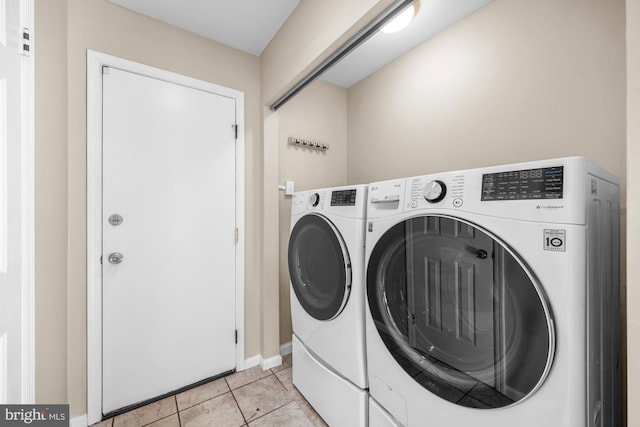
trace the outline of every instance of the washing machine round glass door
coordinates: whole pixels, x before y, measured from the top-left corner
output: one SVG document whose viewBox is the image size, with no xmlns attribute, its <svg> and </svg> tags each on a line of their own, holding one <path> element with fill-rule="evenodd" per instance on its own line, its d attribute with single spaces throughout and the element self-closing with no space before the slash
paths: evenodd
<svg viewBox="0 0 640 427">
<path fill-rule="evenodd" d="M 544 380 L 553 360 L 555 337 L 551 312 L 541 287 L 524 263 L 503 243 L 489 233 L 468 222 L 446 216 L 420 216 L 400 223 L 387 231 L 376 244 L 370 257 L 367 274 L 367 300 L 378 333 L 394 359 L 419 385 L 442 398 L 463 406 L 486 409 L 510 406 L 533 394 Z"/>
<path fill-rule="evenodd" d="M 307 313 L 318 320 L 330 320 L 338 316 L 342 311 L 348 299 L 351 285 L 351 267 L 348 252 L 341 236 L 337 229 L 329 220 L 322 216 L 314 214 L 304 216 L 296 223 L 291 232 L 288 253 L 288 262 L 292 288 L 299 302 Z"/>
</svg>

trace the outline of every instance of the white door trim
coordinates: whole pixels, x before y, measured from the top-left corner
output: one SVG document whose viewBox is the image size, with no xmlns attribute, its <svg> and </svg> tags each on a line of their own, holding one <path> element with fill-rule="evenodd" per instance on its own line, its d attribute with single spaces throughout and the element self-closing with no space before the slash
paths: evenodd
<svg viewBox="0 0 640 427">
<path fill-rule="evenodd" d="M 244 174 L 244 93 L 239 91 L 105 54 L 88 50 L 87 55 L 87 320 L 87 351 L 88 423 L 92 424 L 102 420 L 102 306 L 101 289 L 102 285 L 100 260 L 102 244 L 101 236 L 102 220 L 102 67 L 107 66 L 170 82 L 236 99 L 236 120 L 238 127 L 236 158 L 236 224 L 240 231 L 236 248 L 236 322 L 238 333 L 238 343 L 236 349 L 236 370 L 244 369 L 244 279 L 245 251 Z"/>
<path fill-rule="evenodd" d="M 35 116 L 34 65 L 35 61 L 34 42 L 35 29 L 34 20 L 34 0 L 27 0 L 22 2 L 23 19 L 30 31 L 30 55 L 24 59 L 22 72 L 24 77 L 22 85 L 23 109 L 23 122 L 22 157 L 23 161 L 22 192 L 22 210 L 23 214 L 22 237 L 22 259 L 23 263 L 22 280 L 22 401 L 26 405 L 35 403 L 35 275 L 34 271 L 35 261 L 34 249 L 35 205 L 35 132 L 34 128 Z"/>
</svg>

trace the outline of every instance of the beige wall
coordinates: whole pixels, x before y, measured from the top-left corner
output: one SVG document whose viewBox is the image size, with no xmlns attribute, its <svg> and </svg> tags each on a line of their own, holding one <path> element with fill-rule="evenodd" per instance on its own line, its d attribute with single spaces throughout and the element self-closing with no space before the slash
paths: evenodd
<svg viewBox="0 0 640 427">
<path fill-rule="evenodd" d="M 36 402 L 65 403 L 67 394 L 67 224 L 67 92 L 66 29 L 67 23 L 66 0 L 53 1 L 46 0 L 36 2 L 35 15 L 35 76 L 35 244 L 36 378 Z"/>
<path fill-rule="evenodd" d="M 246 136 L 246 244 L 246 283 L 245 356 L 249 357 L 258 353 L 260 344 L 259 307 L 259 239 L 260 203 L 258 187 L 260 182 L 260 156 L 259 61 L 257 57 L 210 41 L 119 7 L 106 0 L 69 0 L 67 10 L 64 1 L 36 0 L 38 46 L 49 49 L 36 59 L 36 80 L 43 83 L 38 85 L 36 136 L 37 158 L 43 158 L 51 150 L 56 152 L 37 166 L 39 175 L 45 175 L 37 183 L 36 209 L 39 220 L 36 253 L 41 255 L 36 260 L 38 302 L 50 293 L 55 295 L 48 304 L 40 303 L 37 308 L 38 400 L 44 402 L 70 402 L 72 416 L 86 413 L 86 51 L 90 49 L 208 81 L 245 92 Z M 44 221 L 47 206 L 52 206 L 54 225 Z M 46 334 L 51 328 L 56 341 L 52 343 Z M 50 174 L 54 176 L 52 182 L 44 183 Z M 51 186 L 55 187 L 52 194 L 44 193 Z M 56 256 L 68 247 L 66 256 Z M 57 126 L 50 135 L 51 121 Z M 41 89 L 43 84 L 51 85 L 50 89 Z"/>
<path fill-rule="evenodd" d="M 627 378 L 628 392 L 628 426 L 640 426 L 640 408 L 637 404 L 640 400 L 640 360 L 637 356 L 640 352 L 640 265 L 637 261 L 640 257 L 640 79 L 640 0 L 627 0 L 627 136 L 627 172 L 628 192 L 629 196 L 627 201 L 628 223 L 627 227 L 628 239 L 627 254 L 629 259 L 636 261 L 628 263 L 627 322 L 628 354 L 633 356 L 628 358 L 628 374 Z"/>
<path fill-rule="evenodd" d="M 315 81 L 297 96 L 279 110 L 279 172 L 280 183 L 289 180 L 295 181 L 295 191 L 347 185 L 346 155 L 347 151 L 347 90 L 322 81 Z M 279 266 L 280 344 L 290 343 L 292 332 L 289 293 L 289 280 L 287 255 L 290 226 L 291 198 L 281 192 L 279 196 L 279 236 L 280 248 Z M 301 148 L 288 144 L 288 136 L 314 140 L 329 144 L 330 148 L 325 152 Z"/>
<path fill-rule="evenodd" d="M 349 182 L 364 182 L 381 179 L 568 155 L 586 155 L 623 178 L 625 174 L 625 104 L 624 0 L 569 0 L 565 1 L 495 0 L 487 6 L 348 90 L 349 141 L 348 152 Z"/>
</svg>

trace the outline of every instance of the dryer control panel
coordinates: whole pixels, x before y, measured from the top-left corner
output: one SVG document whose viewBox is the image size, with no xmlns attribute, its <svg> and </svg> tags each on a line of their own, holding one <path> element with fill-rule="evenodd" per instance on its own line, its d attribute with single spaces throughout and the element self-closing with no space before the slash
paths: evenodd
<svg viewBox="0 0 640 427">
<path fill-rule="evenodd" d="M 295 192 L 292 198 L 291 205 L 291 215 L 295 216 L 307 213 L 312 211 L 339 216 L 347 218 L 365 218 L 368 185 L 354 185 L 348 186 L 301 191 Z"/>
<path fill-rule="evenodd" d="M 556 199 L 563 199 L 564 166 L 555 166 L 543 168 L 522 170 L 516 170 L 494 173 L 487 173 L 482 175 L 482 188 L 481 201 L 504 200 L 520 200 L 537 199 L 541 200 Z"/>
<path fill-rule="evenodd" d="M 331 206 L 355 206 L 356 202 L 357 190 L 355 189 L 351 189 L 347 190 L 337 190 L 331 192 Z"/>
</svg>

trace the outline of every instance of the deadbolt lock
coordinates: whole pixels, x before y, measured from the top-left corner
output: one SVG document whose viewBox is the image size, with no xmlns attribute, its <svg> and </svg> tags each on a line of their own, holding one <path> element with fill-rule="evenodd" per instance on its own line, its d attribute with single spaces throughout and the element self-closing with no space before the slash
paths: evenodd
<svg viewBox="0 0 640 427">
<path fill-rule="evenodd" d="M 117 214 L 113 214 L 109 216 L 108 221 L 110 225 L 114 226 L 118 226 L 123 223 L 123 218 L 121 215 Z"/>
</svg>

